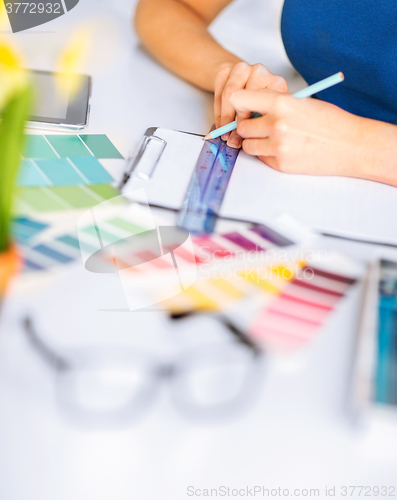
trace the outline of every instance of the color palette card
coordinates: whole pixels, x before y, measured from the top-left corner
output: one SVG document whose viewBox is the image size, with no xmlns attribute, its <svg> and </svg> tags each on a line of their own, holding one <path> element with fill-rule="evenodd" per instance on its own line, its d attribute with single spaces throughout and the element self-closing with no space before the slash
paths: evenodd
<svg viewBox="0 0 397 500">
<path fill-rule="evenodd" d="M 255 317 L 250 329 L 250 333 L 255 340 L 264 345 L 271 351 L 279 353 L 286 353 L 291 352 L 305 345 L 314 338 L 352 286 L 357 282 L 357 277 L 349 273 L 330 271 L 328 263 L 324 263 L 321 267 L 316 263 L 307 262 L 294 274 L 284 287 L 274 294 L 273 300 L 269 301 Z"/>
<path fill-rule="evenodd" d="M 146 302 L 157 303 L 167 298 L 174 297 L 164 304 L 165 309 L 179 312 L 197 310 L 219 310 L 254 295 L 255 288 L 251 283 L 250 265 L 260 269 L 275 261 L 273 254 L 293 246 L 293 242 L 287 237 L 264 225 L 258 224 L 254 225 L 231 223 L 224 233 L 192 238 L 185 229 L 185 234 L 173 226 L 158 226 L 150 239 L 149 223 L 145 226 L 148 234 L 132 241 L 130 236 L 142 230 L 143 224 L 138 219 L 132 228 L 131 220 L 127 221 L 119 216 L 105 219 L 95 214 L 96 226 L 81 227 L 79 231 L 80 240 L 85 241 L 96 249 L 96 257 L 105 260 L 109 265 L 109 272 L 117 271 L 124 281 L 128 282 L 128 291 L 135 296 L 151 296 Z M 276 275 L 272 275 L 268 281 L 258 279 L 262 289 L 279 290 L 275 282 Z M 90 266 L 91 255 L 86 257 L 86 265 Z M 177 281 L 175 275 L 176 267 L 180 275 Z M 194 281 L 187 283 L 194 274 Z M 235 286 L 234 280 L 241 282 Z M 86 240 L 88 235 L 92 241 Z M 152 229 L 156 226 L 152 223 Z"/>
<path fill-rule="evenodd" d="M 75 221 L 70 215 L 67 221 L 55 221 L 47 217 L 43 218 L 19 217 L 14 218 L 12 231 L 14 239 L 18 245 L 20 254 L 23 260 L 23 273 L 31 271 L 46 271 L 61 265 L 69 263 L 80 257 L 80 251 L 78 241 L 75 234 Z"/>
<path fill-rule="evenodd" d="M 113 182 L 113 178 L 97 159 L 122 159 L 124 158 L 106 135 L 63 135 L 27 135 L 27 145 L 24 153 L 17 185 L 24 187 L 42 187 L 102 184 Z"/>
<path fill-rule="evenodd" d="M 33 239 L 43 232 L 47 227 L 48 229 L 49 224 L 41 221 L 36 220 L 26 217 L 18 217 L 13 220 L 12 229 L 12 234 L 15 241 L 22 244 L 27 244 Z"/>
<path fill-rule="evenodd" d="M 72 262 L 80 258 L 80 251 L 79 242 L 75 235 L 65 234 L 50 240 L 37 243 L 35 245 L 22 248 L 22 254 L 24 265 L 24 271 L 47 271 Z"/>
<path fill-rule="evenodd" d="M 120 199 L 118 190 L 107 184 L 99 184 L 87 186 L 67 186 L 51 187 L 29 188 L 21 189 L 18 191 L 15 210 L 16 214 L 31 214 L 37 212 L 46 212 L 59 211 L 89 208 L 110 199 L 115 198 Z"/>
<path fill-rule="evenodd" d="M 193 254 L 174 246 L 173 254 L 186 264 L 197 268 L 197 279 L 178 293 L 171 294 L 161 305 L 172 314 L 177 315 L 194 312 L 222 313 L 238 323 L 258 342 L 274 352 L 291 352 L 307 344 L 323 326 L 339 303 L 361 276 L 362 270 L 349 260 L 327 253 L 325 259 L 322 252 L 317 253 L 313 250 L 296 247 L 282 234 L 272 231 L 263 225 L 237 225 L 234 229 L 223 233 L 193 238 Z M 143 273 L 139 267 L 133 265 L 133 257 L 126 254 L 122 261 L 130 264 L 131 280 L 138 294 L 152 294 L 154 303 L 161 301 L 166 286 L 173 287 L 173 265 L 165 254 L 163 260 L 148 260 Z"/>
<path fill-rule="evenodd" d="M 91 255 L 97 251 L 98 243 L 98 227 L 92 224 L 84 225 L 78 229 L 78 221 L 87 210 L 73 210 L 71 211 L 38 214 L 38 218 L 17 217 L 14 222 L 14 236 L 20 247 L 21 254 L 25 261 L 24 271 L 48 271 L 71 263 L 77 259 L 84 263 L 84 255 Z M 149 227 L 144 208 L 139 206 L 134 210 L 129 201 L 125 200 L 121 195 L 95 207 L 96 221 L 101 230 L 100 235 L 101 246 L 105 247 L 111 243 L 123 242 L 126 237 L 130 236 L 132 231 L 143 232 Z M 116 271 L 111 258 L 111 273 Z M 103 254 L 101 258 L 105 260 L 107 254 Z"/>
<path fill-rule="evenodd" d="M 19 187 L 40 187 L 65 186 L 88 185 L 100 183 L 110 183 L 114 181 L 112 177 L 95 157 L 87 157 L 85 158 L 60 158 L 41 160 L 23 160 L 21 164 L 18 182 Z"/>
<path fill-rule="evenodd" d="M 378 403 L 385 405 L 391 405 L 394 409 L 397 408 L 397 263 L 389 260 L 382 259 L 379 264 L 379 268 L 377 288 L 378 288 L 377 313 L 375 339 L 375 381 L 373 393 L 373 399 Z"/>
<path fill-rule="evenodd" d="M 89 135 L 56 134 L 52 135 L 29 135 L 25 138 L 27 142 L 25 150 L 22 154 L 25 159 L 35 159 L 33 160 L 47 159 L 80 157 L 95 157 L 99 159 L 122 159 L 124 158 L 107 136 L 103 134 Z"/>
<path fill-rule="evenodd" d="M 189 311 L 196 311 L 222 313 L 240 325 L 258 342 L 274 353 L 288 353 L 306 345 L 320 330 L 339 303 L 359 278 L 353 264 L 351 269 L 339 268 L 330 262 L 334 258 L 330 255 L 326 262 L 313 262 L 301 260 L 268 264 L 259 257 L 256 261 L 252 259 L 244 266 L 242 261 L 223 267 L 207 269 L 189 289 L 167 301 L 166 305 L 172 314 L 180 315 Z"/>
<path fill-rule="evenodd" d="M 158 234 L 160 244 L 156 248 L 157 253 L 161 245 L 164 255 L 168 249 L 173 251 L 174 255 L 195 267 L 207 265 L 224 267 L 230 261 L 236 262 L 246 259 L 248 255 L 261 256 L 266 254 L 267 260 L 271 254 L 273 249 L 279 249 L 287 247 L 293 244 L 291 240 L 266 226 L 258 224 L 252 227 L 246 224 L 239 224 L 233 223 L 230 230 L 222 234 L 215 234 L 199 237 L 192 237 L 192 248 L 189 252 L 181 245 L 190 235 L 186 230 L 167 224 L 163 227 L 156 216 L 156 223 L 152 218 L 151 229 L 159 227 Z M 133 267 L 137 262 L 136 254 L 128 237 L 141 232 L 149 230 L 150 225 L 148 216 L 145 222 L 142 213 L 140 218 L 131 219 L 131 213 L 119 214 L 117 218 L 111 217 L 104 211 L 104 216 L 96 215 L 97 227 L 89 226 L 80 230 L 83 239 L 88 231 L 102 241 L 104 247 L 108 248 L 108 252 L 102 252 L 102 258 L 113 261 L 115 253 L 119 264 L 119 269 Z M 147 253 L 148 261 L 154 260 L 159 255 L 154 255 L 154 248 L 141 248 Z M 149 266 L 141 277 L 143 281 L 148 281 Z M 153 263 L 153 270 L 161 265 L 161 260 Z M 165 273 L 160 276 L 165 278 Z M 98 207 L 94 207 L 96 212 Z M 149 259 L 151 254 L 153 259 Z"/>
</svg>

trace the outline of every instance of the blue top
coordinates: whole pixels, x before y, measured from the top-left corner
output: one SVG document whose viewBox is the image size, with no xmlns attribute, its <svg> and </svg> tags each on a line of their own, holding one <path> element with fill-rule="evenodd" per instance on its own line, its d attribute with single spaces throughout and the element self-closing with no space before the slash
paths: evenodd
<svg viewBox="0 0 397 500">
<path fill-rule="evenodd" d="M 283 40 L 289 58 L 295 68 L 310 85 L 341 70 L 345 76 L 344 82 L 319 94 L 319 98 L 332 103 L 354 114 L 391 123 L 397 123 L 397 0 L 285 0 L 281 25 Z"/>
</svg>

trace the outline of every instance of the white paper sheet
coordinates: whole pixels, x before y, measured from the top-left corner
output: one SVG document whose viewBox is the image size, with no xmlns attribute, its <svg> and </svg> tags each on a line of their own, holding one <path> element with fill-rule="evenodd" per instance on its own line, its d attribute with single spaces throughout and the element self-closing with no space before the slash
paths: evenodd
<svg viewBox="0 0 397 500">
<path fill-rule="evenodd" d="M 366 180 L 343 177 L 296 175 L 281 173 L 272 169 L 253 157 L 240 152 L 222 207 L 222 213 L 235 216 L 267 218 L 272 219 L 284 213 L 288 213 L 296 219 L 314 229 L 346 236 L 382 242 L 397 243 L 397 188 Z"/>
</svg>

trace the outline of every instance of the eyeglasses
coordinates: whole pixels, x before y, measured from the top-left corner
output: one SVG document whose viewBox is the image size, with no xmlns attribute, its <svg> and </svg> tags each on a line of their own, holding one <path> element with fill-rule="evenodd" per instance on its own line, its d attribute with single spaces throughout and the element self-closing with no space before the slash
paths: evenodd
<svg viewBox="0 0 397 500">
<path fill-rule="evenodd" d="M 150 353 L 127 346 L 93 346 L 75 349 L 62 355 L 50 346 L 38 335 L 31 318 L 26 317 L 23 322 L 23 329 L 32 347 L 53 371 L 57 382 L 57 398 L 62 409 L 72 418 L 90 425 L 101 425 L 129 423 L 142 416 L 154 402 L 163 381 L 167 381 L 174 407 L 187 417 L 202 421 L 212 421 L 231 417 L 247 409 L 256 398 L 263 378 L 263 353 L 233 325 L 226 320 L 220 319 L 234 335 L 230 342 L 214 343 L 184 351 L 172 360 L 161 359 Z"/>
</svg>

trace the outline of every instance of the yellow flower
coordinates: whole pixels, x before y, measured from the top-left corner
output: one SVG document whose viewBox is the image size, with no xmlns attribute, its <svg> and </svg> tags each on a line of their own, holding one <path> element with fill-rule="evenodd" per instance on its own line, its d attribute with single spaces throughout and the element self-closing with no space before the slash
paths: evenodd
<svg viewBox="0 0 397 500">
<path fill-rule="evenodd" d="M 8 16 L 6 10 L 5 5 L 3 1 L 1 1 L 0 4 L 0 29 L 6 28 L 8 24 Z"/>
<path fill-rule="evenodd" d="M 15 47 L 11 45 L 11 43 L 0 38 L 0 109 L 2 108 L 11 96 L 23 88 L 28 82 L 26 71 L 23 70 L 23 62 L 22 58 Z"/>
<path fill-rule="evenodd" d="M 15 49 L 11 47 L 10 43 L 6 43 L 5 41 L 0 41 L 0 65 L 2 66 L 2 70 L 9 71 L 13 71 L 18 70 L 22 67 L 21 61 L 21 57 L 17 53 Z"/>
<path fill-rule="evenodd" d="M 74 34 L 65 49 L 61 52 L 58 63 L 58 71 L 62 74 L 60 81 L 60 91 L 65 95 L 75 95 L 80 89 L 81 81 L 82 81 L 79 75 L 84 69 L 85 63 L 89 58 L 91 51 L 91 47 L 93 35 L 93 27 L 87 26 L 80 27 Z"/>
</svg>

